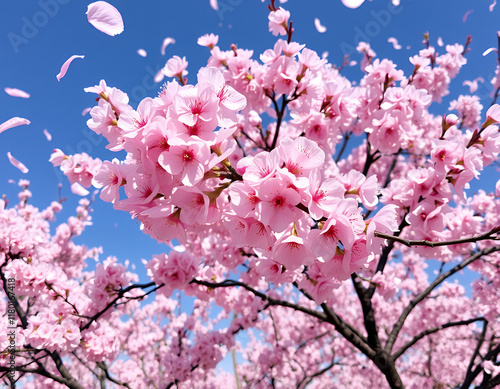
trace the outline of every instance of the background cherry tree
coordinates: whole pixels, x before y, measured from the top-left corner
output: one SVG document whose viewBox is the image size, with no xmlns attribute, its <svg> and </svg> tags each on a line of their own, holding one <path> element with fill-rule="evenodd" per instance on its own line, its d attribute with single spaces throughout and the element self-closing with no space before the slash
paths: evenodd
<svg viewBox="0 0 500 389">
<path fill-rule="evenodd" d="M 72 242 L 90 223 L 91 200 L 83 199 L 68 222 L 51 227 L 64 199 L 40 211 L 30 204 L 29 181 L 20 181 L 19 203 L 5 197 L 0 203 L 0 266 L 3 288 L 2 313 L 14 305 L 15 323 L 5 314 L 0 336 L 1 370 L 5 384 L 29 387 L 229 388 L 432 387 L 492 388 L 500 383 L 499 244 L 500 183 L 495 166 L 500 148 L 497 62 L 491 98 L 481 100 L 476 94 L 460 95 L 450 102 L 448 111 L 436 113 L 435 107 L 449 92 L 450 85 L 466 62 L 471 41 L 435 47 L 426 33 L 421 50 L 409 58 L 413 68 L 408 75 L 389 59 L 380 59 L 366 41 L 357 45 L 363 77 L 354 81 L 342 75 L 352 58 L 337 67 L 295 39 L 291 13 L 271 0 L 267 23 L 277 42 L 261 54 L 237 46 L 219 47 L 216 34 L 201 35 L 197 44 L 207 48 L 207 65 L 187 75 L 188 59 L 173 55 L 161 72 L 168 80 L 158 93 L 132 106 L 126 93 L 102 80 L 85 90 L 98 100 L 87 123 L 90 129 L 107 140 L 107 149 L 118 153 L 115 159 L 102 161 L 85 153 L 67 154 L 57 148 L 49 160 L 66 175 L 76 194 L 88 194 L 85 188 L 98 187 L 100 198 L 139 221 L 143 232 L 171 248 L 143 262 L 151 282 L 141 283 L 131 264 L 112 257 L 100 261 L 101 252 Z M 89 6 L 89 23 L 112 36 L 122 30 L 119 12 L 102 1 Z M 476 273 L 471 292 L 452 278 L 466 268 Z M 226 355 L 231 356 L 235 370 L 216 368 Z M 182 309 L 178 291 L 193 301 L 189 310 Z M 15 326 L 15 349 L 10 348 L 9 327 Z M 15 355 L 15 376 L 9 375 L 9 359 Z M 94 270 L 83 270 L 91 259 L 98 261 Z M 63 65 L 58 80 L 67 73 L 71 60 Z M 1 129 L 25 123 L 16 118 Z M 11 157 L 11 162 L 23 170 L 23 165 Z M 470 190 L 471 183 L 484 189 Z"/>
</svg>

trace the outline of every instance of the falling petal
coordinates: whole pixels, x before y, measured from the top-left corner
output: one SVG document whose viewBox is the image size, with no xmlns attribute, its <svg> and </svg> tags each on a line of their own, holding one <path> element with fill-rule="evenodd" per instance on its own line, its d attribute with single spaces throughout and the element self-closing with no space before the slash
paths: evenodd
<svg viewBox="0 0 500 389">
<path fill-rule="evenodd" d="M 489 48 L 483 52 L 483 56 L 485 56 L 494 51 L 497 52 L 499 51 L 497 49 L 492 47 L 493 48 Z"/>
<path fill-rule="evenodd" d="M 162 69 L 160 69 L 157 74 L 156 74 L 154 78 L 154 82 L 157 83 L 161 82 L 165 76 L 163 72 L 162 73 Z"/>
<path fill-rule="evenodd" d="M 492 1 L 494 2 L 489 6 L 489 11 L 492 12 L 496 4 L 496 0 Z"/>
<path fill-rule="evenodd" d="M 471 94 L 475 92 L 478 88 L 478 84 L 477 81 L 471 81 L 467 80 L 463 82 L 463 86 L 468 86 Z"/>
<path fill-rule="evenodd" d="M 10 162 L 14 167 L 18 168 L 21 172 L 26 174 L 27 173 L 29 172 L 29 169 L 22 163 L 18 160 L 12 156 L 10 152 L 9 153 L 8 151 L 7 156 Z"/>
<path fill-rule="evenodd" d="M 400 4 L 400 0 L 392 0 L 392 4 L 395 6 L 399 6 Z"/>
<path fill-rule="evenodd" d="M 52 139 L 52 135 L 47 131 L 49 130 L 45 129 L 44 128 L 43 133 L 48 141 L 51 141 Z"/>
<path fill-rule="evenodd" d="M 438 46 L 442 47 L 444 44 L 442 39 L 443 38 L 439 36 L 437 40 L 437 42 Z"/>
<path fill-rule="evenodd" d="M 365 0 L 341 0 L 344 5 L 349 8 L 354 9 L 355 9 L 362 5 Z"/>
<path fill-rule="evenodd" d="M 323 33 L 326 32 L 327 28 L 325 26 L 321 25 L 319 18 L 315 18 L 314 20 L 314 24 L 316 29 L 319 33 Z"/>
<path fill-rule="evenodd" d="M 89 193 L 90 192 L 86 189 L 80 184 L 76 182 L 71 185 L 71 190 L 74 194 L 82 196 L 87 196 Z"/>
<path fill-rule="evenodd" d="M 464 87 L 465 86 L 468 86 L 471 94 L 475 92 L 478 88 L 478 82 L 484 83 L 484 79 L 482 77 L 478 77 L 472 81 L 467 80 L 463 82 Z"/>
<path fill-rule="evenodd" d="M 392 37 L 391 37 L 387 39 L 388 43 L 392 43 L 394 49 L 399 50 L 403 47 L 402 46 L 398 44 L 398 40 L 396 38 Z"/>
<path fill-rule="evenodd" d="M 140 55 L 142 57 L 146 57 L 147 55 L 147 54 L 146 50 L 142 49 L 138 49 L 137 51 L 138 55 Z"/>
<path fill-rule="evenodd" d="M 161 54 L 164 55 L 165 55 L 165 51 L 166 47 L 170 44 L 175 44 L 175 39 L 174 39 L 170 37 L 166 37 L 163 41 L 161 49 Z"/>
<path fill-rule="evenodd" d="M 26 119 L 17 117 L 14 117 L 10 119 L 1 124 L 0 125 L 0 133 L 1 133 L 11 128 L 16 127 L 22 125 L 29 125 L 30 121 Z"/>
<path fill-rule="evenodd" d="M 15 88 L 11 88 L 7 87 L 3 89 L 7 94 L 14 97 L 29 98 L 30 96 L 30 94 L 22 90 Z"/>
<path fill-rule="evenodd" d="M 82 59 L 86 56 L 82 55 L 73 55 L 67 60 L 65 62 L 62 66 L 60 71 L 59 74 L 56 75 L 57 80 L 60 81 L 65 75 L 72 61 L 77 58 L 82 58 Z"/>
<path fill-rule="evenodd" d="M 463 17 L 463 23 L 465 23 L 468 17 L 474 10 L 470 10 L 466 12 Z"/>
<path fill-rule="evenodd" d="M 352 67 L 357 65 L 357 61 L 353 60 L 352 59 L 349 63 L 349 66 Z"/>
<path fill-rule="evenodd" d="M 216 0 L 210 0 L 210 5 L 212 8 L 213 9 L 216 11 L 219 9 L 218 5 L 218 1 Z"/>
<path fill-rule="evenodd" d="M 84 116 L 91 111 L 92 108 L 90 107 L 85 108 L 82 112 L 81 115 Z"/>
<path fill-rule="evenodd" d="M 329 52 L 328 51 L 324 51 L 322 54 L 322 59 L 326 59 L 329 55 Z"/>
<path fill-rule="evenodd" d="M 98 1 L 88 5 L 87 15 L 88 21 L 97 29 L 111 36 L 114 36 L 123 32 L 124 30 L 124 25 L 122 17 L 119 11 L 112 5 L 104 1 Z"/>
</svg>

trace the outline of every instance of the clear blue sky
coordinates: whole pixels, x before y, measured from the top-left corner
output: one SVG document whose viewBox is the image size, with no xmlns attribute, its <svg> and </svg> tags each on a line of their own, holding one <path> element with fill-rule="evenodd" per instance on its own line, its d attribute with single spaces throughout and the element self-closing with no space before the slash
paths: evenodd
<svg viewBox="0 0 500 389">
<path fill-rule="evenodd" d="M 31 125 L 14 128 L 0 134 L 0 193 L 6 193 L 12 201 L 16 200 L 17 187 L 6 181 L 24 178 L 31 180 L 34 204 L 42 208 L 58 198 L 58 183 L 63 182 L 63 195 L 70 198 L 65 204 L 64 218 L 72 213 L 78 198 L 70 193 L 68 180 L 49 164 L 48 160 L 53 148 L 60 148 L 67 153 L 84 151 L 102 159 L 111 159 L 117 155 L 105 150 L 105 141 L 92 134 L 85 124 L 89 116 L 81 117 L 81 110 L 95 104 L 95 96 L 84 92 L 83 88 L 95 85 L 102 79 L 130 94 L 134 108 L 141 97 L 156 95 L 160 87 L 152 84 L 152 76 L 172 55 L 187 56 L 189 76 L 194 82 L 198 67 L 205 65 L 209 54 L 207 49 L 196 44 L 197 37 L 207 33 L 219 34 L 219 46 L 227 50 L 232 42 L 241 48 L 254 49 L 254 58 L 274 44 L 276 38 L 268 32 L 266 3 L 255 0 L 219 0 L 220 12 L 213 11 L 208 0 L 188 0 L 110 1 L 122 14 L 126 30 L 120 35 L 111 37 L 97 30 L 87 22 L 86 11 L 89 1 L 65 0 L 3 0 L 0 16 L 0 123 L 16 115 L 31 120 Z M 400 7 L 393 9 L 390 0 L 375 0 L 364 4 L 357 10 L 346 9 L 339 0 L 289 1 L 282 6 L 291 11 L 295 29 L 294 39 L 321 53 L 328 50 L 330 61 L 341 65 L 344 54 L 353 50 L 359 38 L 369 41 L 378 56 L 390 58 L 409 74 L 412 68 L 407 58 L 422 48 L 422 33 L 429 31 L 433 44 L 440 35 L 446 44 L 464 43 L 467 35 L 472 34 L 472 51 L 467 54 L 468 64 L 452 85 L 450 97 L 468 93 L 463 81 L 483 77 L 488 87 L 496 65 L 495 53 L 483 58 L 483 50 L 497 45 L 496 31 L 500 29 L 500 4 L 491 14 L 487 8 L 493 0 L 402 0 Z M 166 245 L 160 245 L 139 231 L 139 225 L 124 212 L 114 211 L 110 205 L 98 199 L 94 205 L 94 223 L 79 241 L 91 246 L 104 246 L 104 255 L 115 255 L 121 260 L 129 259 L 142 270 L 141 258 L 150 259 L 151 255 L 166 250 Z M 55 77 L 64 61 L 74 54 L 85 55 L 85 59 L 75 60 L 64 78 L 59 83 Z M 6 155 L 9 150 L 31 170 L 28 174 L 23 174 L 8 163 Z M 31 99 L 14 98 L 3 92 L 4 87 L 20 88 L 31 94 Z M 163 39 L 168 36 L 174 38 L 176 43 L 167 47 L 166 55 L 162 57 L 160 50 Z M 328 32 L 321 34 L 317 32 L 312 21 L 318 16 Z M 485 106 L 490 105 L 489 88 L 483 87 L 479 92 Z M 343 73 L 358 81 L 362 75 L 357 67 Z M 386 39 L 395 36 L 404 49 L 396 51 Z M 435 114 L 445 113 L 450 99 L 446 98 Z M 46 128 L 54 139 L 48 143 L 42 132 Z M 140 47 L 148 52 L 147 58 L 140 57 L 136 52 Z M 462 20 L 465 13 L 472 9 L 466 21 Z M 359 60 L 361 56 L 354 54 L 352 59 Z"/>
</svg>

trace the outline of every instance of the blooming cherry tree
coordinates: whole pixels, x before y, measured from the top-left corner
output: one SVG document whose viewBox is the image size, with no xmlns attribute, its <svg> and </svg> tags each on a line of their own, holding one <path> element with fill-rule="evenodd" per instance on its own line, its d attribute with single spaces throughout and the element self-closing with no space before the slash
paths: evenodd
<svg viewBox="0 0 500 389">
<path fill-rule="evenodd" d="M 434 115 L 431 106 L 449 93 L 449 85 L 465 63 L 470 42 L 446 46 L 441 54 L 424 39 L 424 48 L 410 59 L 415 69 L 408 75 L 389 59 L 379 59 L 367 43 L 359 43 L 364 75 L 356 84 L 343 76 L 341 70 L 293 40 L 291 14 L 270 0 L 269 29 L 279 40 L 256 59 L 251 51 L 233 46 L 225 52 L 214 35 L 201 36 L 197 43 L 211 50 L 207 63 L 192 80 L 187 78 L 187 59 L 174 56 L 162 71 L 169 79 L 157 96 L 145 98 L 134 110 L 125 92 L 102 82 L 85 90 L 96 95 L 98 103 L 90 112 L 89 128 L 107 139 L 110 151 L 125 151 L 123 160 L 102 161 L 85 154 L 67 155 L 56 149 L 50 160 L 74 183 L 100 189 L 100 198 L 140 221 L 143 232 L 172 248 L 144 263 L 151 282 L 138 284 L 138 276 L 112 256 L 98 263 L 94 271 L 84 271 L 86 259 L 98 259 L 99 249 L 88 249 L 71 242 L 90 222 L 90 201 L 81 199 L 76 216 L 51 230 L 49 223 L 62 206 L 58 202 L 41 211 L 28 204 L 28 182 L 21 182 L 20 203 L 13 207 L 0 200 L 0 267 L 4 296 L 0 305 L 13 311 L 2 323 L 0 370 L 6 382 L 22 381 L 23 387 L 233 388 L 428 387 L 491 388 L 500 383 L 500 245 L 500 180 L 494 193 L 470 191 L 470 182 L 484 179 L 486 168 L 497 160 L 500 149 L 500 105 L 461 95 L 448 106 L 453 113 Z M 477 274 L 470 294 L 451 278 L 467 267 Z M 194 299 L 191 312 L 181 312 L 176 290 Z M 233 354 L 234 372 L 215 368 L 227 354 Z M 15 294 L 9 291 L 9 280 L 15 280 Z M 14 368 L 8 366 L 11 355 L 17 357 Z M 437 263 L 434 276 L 428 266 Z M 357 136 L 357 146 L 347 146 Z M 15 336 L 15 349 L 8 348 Z"/>
</svg>

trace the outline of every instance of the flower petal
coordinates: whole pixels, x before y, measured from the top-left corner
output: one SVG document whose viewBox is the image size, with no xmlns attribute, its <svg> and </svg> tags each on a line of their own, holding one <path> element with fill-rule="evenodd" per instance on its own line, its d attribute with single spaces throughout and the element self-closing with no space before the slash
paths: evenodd
<svg viewBox="0 0 500 389">
<path fill-rule="evenodd" d="M 90 192 L 86 189 L 80 184 L 76 182 L 71 185 L 71 190 L 74 194 L 82 196 L 87 196 L 89 193 Z"/>
<path fill-rule="evenodd" d="M 69 59 L 65 61 L 61 68 L 60 72 L 56 75 L 56 77 L 58 81 L 64 77 L 72 61 L 77 58 L 82 58 L 82 59 L 86 56 L 82 55 L 74 55 L 69 58 Z"/>
<path fill-rule="evenodd" d="M 92 108 L 90 107 L 85 108 L 82 112 L 81 115 L 84 116 L 92 110 Z"/>
<path fill-rule="evenodd" d="M 13 166 L 17 168 L 23 173 L 28 173 L 29 169 L 22 163 L 12 156 L 10 152 L 9 153 L 8 151 L 7 156 L 10 162 Z"/>
<path fill-rule="evenodd" d="M 389 42 L 387 43 L 392 43 L 394 49 L 399 50 L 403 47 L 398 43 L 398 40 L 394 37 L 389 37 L 387 41 Z"/>
<path fill-rule="evenodd" d="M 209 0 L 211 8 L 212 7 L 216 12 L 219 8 L 218 5 L 218 1 L 216 0 Z"/>
<path fill-rule="evenodd" d="M 176 40 L 170 37 L 166 37 L 163 41 L 161 49 L 161 54 L 164 55 L 165 55 L 165 51 L 166 47 L 170 44 L 175 44 Z"/>
<path fill-rule="evenodd" d="M 0 125 L 0 133 L 1 133 L 11 128 L 22 125 L 29 125 L 30 121 L 26 119 L 17 117 L 14 117 L 10 119 L 1 124 Z"/>
<path fill-rule="evenodd" d="M 463 23 L 465 23 L 466 22 L 468 17 L 474 10 L 472 9 L 473 10 L 469 10 L 464 14 L 463 19 Z"/>
<path fill-rule="evenodd" d="M 314 21 L 315 28 L 316 28 L 319 33 L 323 33 L 326 32 L 327 28 L 325 26 L 321 25 L 319 18 L 315 18 Z"/>
<path fill-rule="evenodd" d="M 137 51 L 138 55 L 140 55 L 142 57 L 146 57 L 147 55 L 147 54 L 146 50 L 142 49 L 138 49 Z"/>
<path fill-rule="evenodd" d="M 341 0 L 344 5 L 349 8 L 353 9 L 357 8 L 363 4 L 364 2 L 364 0 Z"/>
<path fill-rule="evenodd" d="M 88 5 L 87 15 L 88 21 L 97 29 L 111 36 L 118 35 L 124 31 L 124 25 L 122 17 L 119 11 L 112 5 L 104 1 L 98 1 Z"/>
<path fill-rule="evenodd" d="M 30 97 L 30 94 L 22 90 L 15 88 L 11 88 L 7 87 L 3 89 L 5 90 L 4 91 L 11 96 L 15 97 L 28 98 Z"/>
<path fill-rule="evenodd" d="M 49 130 L 45 129 L 44 128 L 43 133 L 48 141 L 51 141 L 52 139 L 52 135 L 47 131 Z"/>
</svg>

